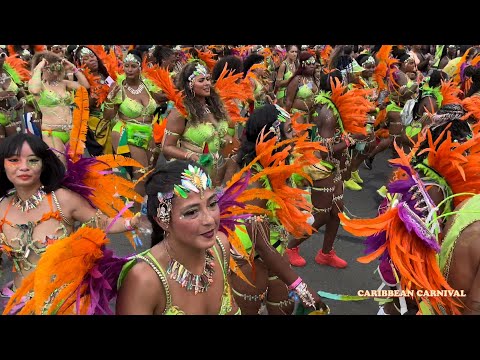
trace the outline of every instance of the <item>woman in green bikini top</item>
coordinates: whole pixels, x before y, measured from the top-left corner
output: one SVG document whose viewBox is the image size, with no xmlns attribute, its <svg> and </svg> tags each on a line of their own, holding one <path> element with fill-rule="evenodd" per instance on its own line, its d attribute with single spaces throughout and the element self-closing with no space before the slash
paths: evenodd
<svg viewBox="0 0 480 360">
<path fill-rule="evenodd" d="M 183 314 L 214 315 L 233 315 L 241 313 L 232 296 L 228 276 L 230 247 L 226 236 L 218 231 L 220 214 L 217 197 L 210 179 L 201 168 L 191 160 L 175 160 L 167 162 L 161 157 L 160 162 L 146 182 L 147 204 L 147 215 L 152 226 L 152 248 L 135 256 L 125 264 L 119 277 L 116 307 L 116 314 L 123 315 L 135 314 L 158 315 L 179 315 Z"/>
<path fill-rule="evenodd" d="M 302 123 L 310 123 L 310 112 L 313 108 L 314 98 L 318 91 L 318 86 L 315 81 L 314 76 L 316 65 L 316 61 L 314 56 L 307 52 L 302 52 L 300 55 L 300 66 L 290 80 L 287 86 L 287 91 L 286 95 L 285 108 L 289 113 L 293 113 L 301 111 L 307 114 L 298 120 Z"/>
<path fill-rule="evenodd" d="M 215 184 L 222 184 L 226 161 L 222 151 L 226 144 L 232 144 L 233 140 L 229 131 L 230 118 L 219 95 L 211 83 L 211 77 L 205 66 L 197 62 L 191 62 L 184 66 L 177 79 L 177 88 L 185 95 L 183 102 L 187 115 L 185 116 L 175 107 L 168 116 L 162 148 L 166 158 L 189 159 L 200 162 L 206 166 L 208 172 Z"/>
<path fill-rule="evenodd" d="M 277 104 L 282 107 L 285 105 L 286 87 L 290 79 L 296 71 L 298 61 L 297 61 L 299 49 L 298 49 L 297 45 L 286 45 L 287 54 L 287 58 L 283 61 L 278 70 L 275 84 L 276 92 Z"/>
<path fill-rule="evenodd" d="M 152 122 L 154 113 L 159 103 L 156 98 L 161 89 L 142 76 L 142 62 L 138 55 L 131 53 L 125 57 L 123 66 L 125 73 L 117 76 L 117 81 L 111 86 L 110 91 L 104 104 L 104 111 L 103 115 L 105 120 L 111 120 L 117 117 L 111 133 L 111 138 L 113 149 L 116 154 L 128 154 L 143 165 L 144 169 L 134 172 L 133 179 L 139 179 L 148 168 L 152 166 L 155 147 Z M 143 189 L 139 189 L 139 193 L 143 193 Z"/>
<path fill-rule="evenodd" d="M 51 52 L 44 53 L 46 54 L 38 53 L 32 60 L 36 65 L 32 73 L 32 77 L 29 81 L 28 85 L 28 89 L 38 103 L 42 116 L 42 122 L 41 127 L 43 140 L 51 147 L 59 151 L 59 154 L 65 153 L 65 145 L 69 140 L 73 120 L 72 105 L 74 102 L 74 92 L 82 86 L 89 90 L 90 86 L 84 74 L 71 63 L 68 61 Z M 70 69 L 74 72 L 79 82 L 65 79 L 65 72 Z M 59 155 L 63 162 L 65 162 L 64 155 Z"/>
</svg>

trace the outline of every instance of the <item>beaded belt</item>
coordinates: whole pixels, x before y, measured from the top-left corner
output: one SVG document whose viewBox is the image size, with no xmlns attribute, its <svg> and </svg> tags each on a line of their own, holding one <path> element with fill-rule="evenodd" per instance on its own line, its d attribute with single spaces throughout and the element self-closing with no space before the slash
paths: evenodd
<svg viewBox="0 0 480 360">
<path fill-rule="evenodd" d="M 245 294 L 240 293 L 237 291 L 232 287 L 231 289 L 234 294 L 242 298 L 246 301 L 250 301 L 254 302 L 265 299 L 266 297 L 267 291 L 268 289 L 263 292 L 263 293 L 255 295 Z"/>
</svg>

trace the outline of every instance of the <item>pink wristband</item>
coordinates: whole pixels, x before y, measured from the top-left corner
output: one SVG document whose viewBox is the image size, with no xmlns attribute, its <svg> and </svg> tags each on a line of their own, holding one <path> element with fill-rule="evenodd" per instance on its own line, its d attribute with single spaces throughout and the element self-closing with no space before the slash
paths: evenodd
<svg viewBox="0 0 480 360">
<path fill-rule="evenodd" d="M 289 291 L 290 290 L 294 290 L 302 281 L 301 277 L 298 277 L 292 284 L 288 286 Z"/>
<path fill-rule="evenodd" d="M 131 231 L 135 229 L 131 224 L 131 218 L 128 218 L 124 220 L 124 224 L 126 232 L 127 231 Z"/>
</svg>

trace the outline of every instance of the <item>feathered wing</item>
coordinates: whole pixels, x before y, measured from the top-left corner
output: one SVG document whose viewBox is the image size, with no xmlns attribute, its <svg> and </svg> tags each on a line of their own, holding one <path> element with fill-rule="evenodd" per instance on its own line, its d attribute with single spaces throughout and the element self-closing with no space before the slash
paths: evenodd
<svg viewBox="0 0 480 360">
<path fill-rule="evenodd" d="M 452 141 L 451 133 L 447 130 L 447 135 L 444 141 L 439 142 L 442 136 L 435 142 L 433 141 L 430 129 L 427 133 L 429 148 L 421 150 L 428 153 L 428 166 L 434 170 L 445 180 L 452 190 L 453 194 L 468 193 L 480 194 L 480 150 L 478 146 L 479 139 L 478 135 L 463 143 L 459 143 Z M 463 195 L 454 197 L 454 204 L 455 206 L 473 195 Z M 464 155 L 468 152 L 468 156 Z"/>
<path fill-rule="evenodd" d="M 151 81 L 155 83 L 164 92 L 168 99 L 174 103 L 176 108 L 182 116 L 187 117 L 188 113 L 183 103 L 183 99 L 184 95 L 175 86 L 169 72 L 166 68 L 157 67 L 156 69 L 155 67 L 149 71 L 147 75 Z"/>
<path fill-rule="evenodd" d="M 458 104 L 462 102 L 459 96 L 462 92 L 460 88 L 451 80 L 447 81 L 442 80 L 441 83 L 440 91 L 443 97 L 441 105 L 442 106 L 449 104 Z"/>
<path fill-rule="evenodd" d="M 248 186 L 251 175 L 249 171 L 244 176 L 233 183 L 231 181 L 219 197 L 218 202 L 220 210 L 220 224 L 219 231 L 223 232 L 228 237 L 231 247 L 235 249 L 245 259 L 253 266 L 253 263 L 236 232 L 237 226 L 243 224 L 240 220 L 248 218 L 251 214 L 236 214 L 235 216 L 236 209 L 243 209 L 247 206 L 237 200 L 240 194 L 244 192 Z M 243 273 L 233 257 L 230 257 L 230 268 L 235 274 L 248 283 L 253 286 L 248 279 Z"/>
<path fill-rule="evenodd" d="M 330 78 L 331 83 L 332 93 L 321 91 L 319 95 L 314 100 L 319 103 L 326 104 L 334 113 L 339 120 L 339 124 L 342 133 L 361 134 L 366 136 L 366 123 L 368 118 L 368 114 L 375 106 L 365 97 L 373 91 L 370 89 L 353 89 L 345 92 L 346 87 L 342 85 L 339 79 L 335 79 Z"/>
<path fill-rule="evenodd" d="M 216 63 L 216 60 L 214 59 L 217 55 L 212 52 L 207 52 L 197 51 L 198 57 L 198 58 L 204 62 L 209 69 L 211 71 L 212 71 Z"/>
<path fill-rule="evenodd" d="M 27 62 L 18 57 L 13 55 L 6 58 L 4 64 L 6 70 L 12 78 L 16 84 L 20 84 L 27 81 L 31 78 L 31 73 L 28 69 L 28 65 Z"/>
<path fill-rule="evenodd" d="M 75 107 L 73 111 L 73 119 L 72 128 L 70 133 L 69 150 L 69 155 L 75 163 L 84 153 L 86 137 L 88 128 L 89 110 L 89 99 L 87 90 L 82 86 L 75 91 Z"/>
<path fill-rule="evenodd" d="M 475 118 L 477 122 L 477 124 L 480 120 L 480 96 L 471 96 L 466 98 L 461 101 L 462 105 L 467 112 L 462 118 L 463 119 L 467 119 L 471 117 Z"/>
<path fill-rule="evenodd" d="M 380 49 L 376 54 L 377 64 L 373 76 L 373 78 L 377 83 L 380 91 L 388 88 L 387 82 L 390 82 L 392 84 L 397 84 L 393 76 L 392 66 L 398 63 L 399 61 L 389 56 L 391 52 L 393 45 L 382 45 Z"/>
<path fill-rule="evenodd" d="M 109 53 L 107 53 L 102 45 L 87 45 L 87 47 L 91 49 L 100 59 L 106 68 L 108 73 L 111 78 L 115 81 L 117 80 L 117 75 L 124 73 L 123 69 L 118 66 L 118 62 L 117 58 L 113 49 L 110 49 Z"/>
<path fill-rule="evenodd" d="M 302 170 L 305 164 L 301 162 L 286 165 L 290 152 L 293 143 L 299 139 L 295 138 L 276 143 L 276 136 L 269 140 L 265 140 L 266 135 L 263 130 L 256 145 L 256 153 L 259 154 L 255 159 L 232 177 L 231 182 L 235 182 L 247 171 L 253 168 L 257 171 L 250 179 L 250 184 L 261 181 L 265 184 L 265 188 L 253 188 L 246 190 L 238 197 L 237 201 L 246 203 L 254 199 L 263 199 L 268 200 L 267 209 L 262 209 L 255 206 L 248 205 L 243 209 L 235 211 L 239 214 L 248 213 L 257 215 L 264 214 L 277 218 L 287 231 L 296 237 L 300 237 L 306 233 L 311 235 L 314 230 L 307 222 L 310 216 L 312 205 L 305 199 L 306 191 L 288 186 L 288 181 L 293 174 L 298 174 L 308 179 L 308 175 Z M 274 153 L 272 151 L 285 146 L 284 150 Z"/>
<path fill-rule="evenodd" d="M 104 84 L 101 83 L 101 79 L 100 75 L 94 75 L 86 65 L 82 65 L 84 75 L 89 83 L 90 87 L 90 97 L 97 99 L 96 104 L 97 107 L 100 107 L 107 97 L 110 89 L 108 85 L 104 83 Z"/>
<path fill-rule="evenodd" d="M 215 84 L 215 88 L 222 99 L 225 105 L 231 119 L 235 122 L 246 122 L 247 118 L 240 116 L 240 109 L 236 102 L 245 102 L 249 100 L 254 100 L 253 90 L 251 86 L 245 87 L 241 81 L 243 74 L 241 73 L 233 75 L 227 71 L 227 64 L 226 64 Z"/>
<path fill-rule="evenodd" d="M 415 232 L 408 230 L 398 213 L 398 207 L 394 207 L 373 219 L 349 219 L 343 214 L 338 214 L 345 230 L 356 236 L 369 236 L 366 242 L 370 242 L 374 239 L 384 239 L 376 242 L 376 246 L 372 248 L 370 253 L 357 259 L 360 263 L 368 263 L 382 256 L 388 255 L 400 275 L 401 286 L 403 290 L 453 290 L 448 284 L 442 274 L 436 258 L 436 252 L 417 236 Z M 441 305 L 450 314 L 459 314 L 461 306 L 459 301 L 451 297 L 425 297 L 439 314 Z"/>
<path fill-rule="evenodd" d="M 106 235 L 102 230 L 83 227 L 68 237 L 49 246 L 39 261 L 35 270 L 15 293 L 4 310 L 4 314 L 8 314 L 12 308 L 20 299 L 31 291 L 34 291 L 34 297 L 27 302 L 19 314 L 50 314 L 65 315 L 80 314 L 84 315 L 103 314 L 113 314 L 109 307 L 109 303 L 116 295 L 116 283 L 122 267 L 128 259 L 114 257 L 111 251 L 105 247 L 108 242 Z"/>
</svg>

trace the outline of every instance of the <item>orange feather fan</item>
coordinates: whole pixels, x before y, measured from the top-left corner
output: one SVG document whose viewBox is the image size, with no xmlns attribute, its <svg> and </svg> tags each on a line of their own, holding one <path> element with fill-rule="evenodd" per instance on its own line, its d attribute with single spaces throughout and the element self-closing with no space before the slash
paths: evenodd
<svg viewBox="0 0 480 360">
<path fill-rule="evenodd" d="M 70 133 L 69 150 L 69 156 L 74 162 L 81 158 L 84 154 L 86 137 L 87 133 L 89 114 L 89 99 L 87 90 L 82 86 L 75 91 L 75 107 L 73 111 L 73 119 L 72 128 Z"/>
<path fill-rule="evenodd" d="M 95 99 L 97 99 L 96 104 L 97 107 L 100 107 L 107 97 L 110 90 L 110 87 L 106 84 L 102 84 L 100 75 L 94 75 L 86 65 L 81 65 L 84 70 L 83 72 L 90 86 L 90 96 Z"/>
<path fill-rule="evenodd" d="M 480 120 L 480 96 L 473 95 L 462 100 L 462 104 L 463 108 L 468 112 L 461 118 L 463 119 L 467 119 L 473 116 L 478 123 Z"/>
<path fill-rule="evenodd" d="M 225 104 L 230 117 L 233 122 L 244 122 L 248 119 L 241 116 L 237 101 L 244 102 L 254 99 L 253 90 L 251 86 L 245 88 L 244 84 L 237 82 L 243 78 L 243 73 L 232 75 L 232 72 L 227 71 L 227 64 L 226 64 L 214 86 Z"/>
<path fill-rule="evenodd" d="M 117 58 L 115 53 L 113 49 L 110 49 L 108 55 L 104 49 L 103 45 L 87 45 L 87 47 L 91 49 L 99 58 L 107 69 L 109 75 L 113 80 L 117 81 L 117 74 L 121 74 L 124 72 L 122 68 L 119 68 Z"/>
<path fill-rule="evenodd" d="M 439 175 L 443 177 L 452 190 L 454 194 L 465 192 L 479 194 L 480 190 L 480 150 L 477 144 L 480 138 L 477 136 L 463 143 L 459 143 L 452 141 L 451 134 L 447 127 L 447 134 L 446 139 L 441 142 L 442 135 L 434 142 L 430 131 L 427 131 L 427 136 L 429 148 L 422 150 L 419 154 L 428 152 L 428 166 L 436 171 Z M 470 195 L 456 196 L 453 200 L 455 206 L 472 196 Z M 464 155 L 468 152 L 468 156 Z"/>
<path fill-rule="evenodd" d="M 331 45 L 326 45 L 320 52 L 320 57 L 322 61 L 322 65 L 326 65 L 328 62 L 330 56 L 333 49 Z"/>
<path fill-rule="evenodd" d="M 441 80 L 441 84 L 440 91 L 443 97 L 441 106 L 443 106 L 449 104 L 458 104 L 462 102 L 459 96 L 462 92 L 458 87 L 452 80 L 446 81 Z"/>
<path fill-rule="evenodd" d="M 366 97 L 372 93 L 372 89 L 353 89 L 346 92 L 346 87 L 341 84 L 340 80 L 331 78 L 330 81 L 331 83 L 332 93 L 330 98 L 337 110 L 340 116 L 344 131 L 353 134 L 361 134 L 366 135 L 366 122 L 368 118 L 368 114 L 375 106 Z"/>
<path fill-rule="evenodd" d="M 211 72 L 216 63 L 216 59 L 215 61 L 214 57 L 218 56 L 212 52 L 206 52 L 198 51 L 197 49 L 198 58 L 204 62 Z"/>
<path fill-rule="evenodd" d="M 442 274 L 437 261 L 435 251 L 429 247 L 413 232 L 409 232 L 398 215 L 398 208 L 391 208 L 384 213 L 373 219 L 348 219 L 344 214 L 340 213 L 339 218 L 345 230 L 356 236 L 371 236 L 386 231 L 386 242 L 372 253 L 357 259 L 360 263 L 369 263 L 382 255 L 386 249 L 400 275 L 400 281 L 402 289 L 407 290 L 453 290 L 448 284 Z M 441 313 L 439 305 L 446 309 L 448 314 L 459 314 L 460 303 L 452 297 L 427 297 L 430 303 L 437 312 Z"/>
<path fill-rule="evenodd" d="M 94 265 L 103 255 L 101 248 L 109 242 L 103 230 L 83 227 L 66 238 L 56 242 L 49 246 L 38 262 L 36 270 L 23 280 L 20 287 L 10 299 L 3 313 L 8 314 L 14 305 L 18 304 L 22 297 L 33 291 L 35 296 L 27 302 L 18 314 L 22 315 L 29 314 L 48 314 L 75 314 L 76 291 L 86 275 Z M 80 314 L 85 314 L 89 303 L 88 296 L 81 301 Z M 48 309 L 44 309 L 45 304 L 50 302 Z"/>
<path fill-rule="evenodd" d="M 167 123 L 167 118 L 163 119 L 162 118 L 160 122 L 156 121 L 153 124 L 153 132 L 154 140 L 155 144 L 162 144 L 163 139 Z"/>
<path fill-rule="evenodd" d="M 157 86 L 161 88 L 163 92 L 167 97 L 168 99 L 174 103 L 176 108 L 183 117 L 187 117 L 188 115 L 187 111 L 183 103 L 183 99 L 184 95 L 175 86 L 169 72 L 166 68 L 154 67 L 148 71 L 147 75 L 151 81 L 153 81 Z"/>
<path fill-rule="evenodd" d="M 247 205 L 246 209 L 236 209 L 235 214 L 243 214 L 247 213 L 256 214 L 266 214 L 270 217 L 276 217 L 288 232 L 297 237 L 301 237 L 306 233 L 310 235 L 314 230 L 307 222 L 310 216 L 312 205 L 305 199 L 306 191 L 288 186 L 289 178 L 295 173 L 300 175 L 308 179 L 309 177 L 303 170 L 305 163 L 301 161 L 288 165 L 284 164 L 289 156 L 292 146 L 291 144 L 298 141 L 298 138 L 290 139 L 277 143 L 277 138 L 274 137 L 269 140 L 265 140 L 266 135 L 263 130 L 257 142 L 256 149 L 257 157 L 240 171 L 233 176 L 229 183 L 233 183 L 242 177 L 242 175 L 257 164 L 261 166 L 262 169 L 250 178 L 250 184 L 260 181 L 268 181 L 270 188 L 251 188 L 245 191 L 238 197 L 237 201 L 247 203 L 254 199 L 263 199 L 269 201 L 275 205 L 274 209 L 261 209 L 255 206 Z M 273 154 L 273 150 L 286 146 L 283 150 Z"/>
<path fill-rule="evenodd" d="M 27 62 L 18 57 L 14 55 L 10 56 L 8 56 L 5 60 L 5 62 L 9 65 L 16 71 L 20 78 L 20 80 L 24 82 L 29 80 L 31 77 L 31 72 L 27 69 L 28 65 Z"/>
</svg>

